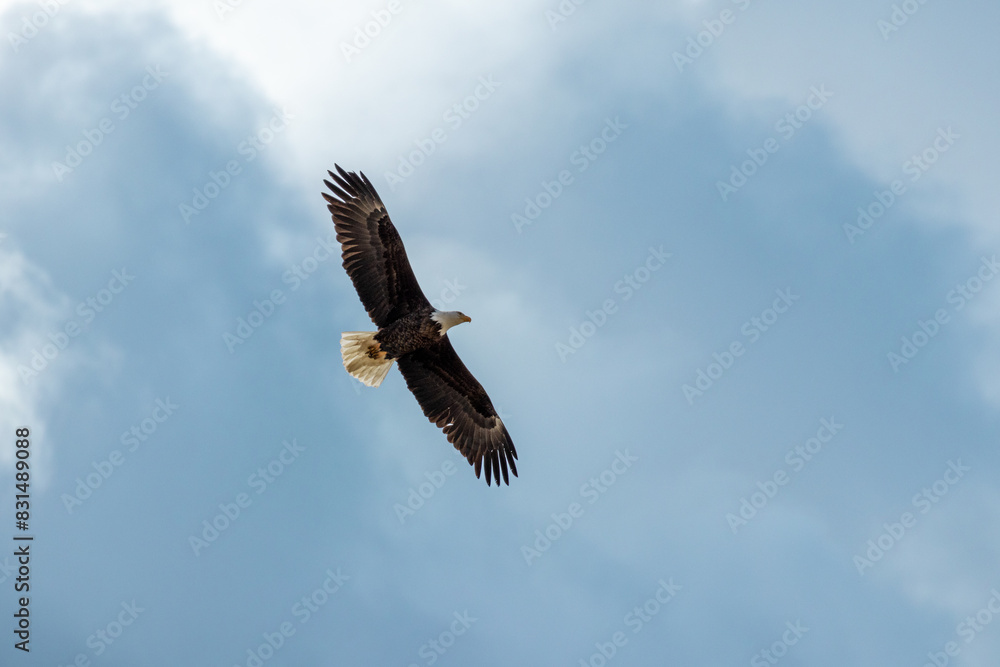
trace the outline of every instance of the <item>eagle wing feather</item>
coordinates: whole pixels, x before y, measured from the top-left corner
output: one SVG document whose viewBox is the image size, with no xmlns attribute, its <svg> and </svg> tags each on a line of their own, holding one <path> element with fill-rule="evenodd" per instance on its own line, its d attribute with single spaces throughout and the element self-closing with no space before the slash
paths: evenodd
<svg viewBox="0 0 1000 667">
<path fill-rule="evenodd" d="M 373 322 L 381 327 L 417 309 L 429 308 L 430 304 L 420 288 L 410 265 L 401 239 L 375 189 L 364 174 L 348 173 L 336 164 L 337 173 L 327 171 L 332 180 L 323 180 L 333 194 L 323 193 L 334 221 L 337 241 L 341 243 L 343 264 Z"/>
<path fill-rule="evenodd" d="M 517 477 L 516 463 L 517 455 L 512 439 L 485 391 L 461 360 L 445 334 L 438 343 L 401 356 L 397 361 L 400 372 L 429 420 L 442 428 L 447 438 L 466 458 L 474 466 L 477 479 L 485 467 L 487 483 L 494 479 L 499 487 L 501 476 L 505 484 L 509 484 L 508 471 Z"/>
</svg>

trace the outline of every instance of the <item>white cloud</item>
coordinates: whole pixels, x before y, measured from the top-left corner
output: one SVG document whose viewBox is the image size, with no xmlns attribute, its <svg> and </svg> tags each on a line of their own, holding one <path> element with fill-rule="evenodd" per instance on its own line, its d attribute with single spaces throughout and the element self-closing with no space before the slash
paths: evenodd
<svg viewBox="0 0 1000 667">
<path fill-rule="evenodd" d="M 49 468 L 52 452 L 46 441 L 48 402 L 60 394 L 60 381 L 76 362 L 76 350 L 69 348 L 69 339 L 59 330 L 70 310 L 69 299 L 54 288 L 45 270 L 30 262 L 16 247 L 12 239 L 7 239 L 0 251 L 0 318 L 5 324 L 0 336 L 0 431 L 10 437 L 17 428 L 28 427 L 31 432 L 31 452 L 33 467 L 33 478 L 44 485 L 52 473 Z M 12 465 L 15 449 L 3 446 L 0 450 L 0 462 Z M 61 349 L 57 343 L 64 343 L 67 349 Z"/>
</svg>

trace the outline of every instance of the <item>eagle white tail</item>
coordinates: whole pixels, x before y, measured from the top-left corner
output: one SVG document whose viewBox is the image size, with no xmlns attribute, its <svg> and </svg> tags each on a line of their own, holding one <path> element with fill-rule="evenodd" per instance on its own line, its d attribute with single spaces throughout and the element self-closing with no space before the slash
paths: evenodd
<svg viewBox="0 0 1000 667">
<path fill-rule="evenodd" d="M 382 383 L 392 366 L 395 360 L 385 359 L 385 353 L 380 351 L 378 342 L 374 340 L 375 332 L 354 332 L 342 332 L 341 347 L 343 362 L 346 369 L 350 374 L 368 386 L 377 387 Z"/>
</svg>

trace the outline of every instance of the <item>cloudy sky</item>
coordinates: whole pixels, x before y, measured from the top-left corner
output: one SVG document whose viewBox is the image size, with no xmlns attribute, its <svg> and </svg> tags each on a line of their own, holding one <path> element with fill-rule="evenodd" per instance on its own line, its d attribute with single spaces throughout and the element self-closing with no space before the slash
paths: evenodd
<svg viewBox="0 0 1000 667">
<path fill-rule="evenodd" d="M 999 8 L 988 2 L 587 2 L 365 2 L 342 8 L 304 0 L 273 7 L 239 0 L 133 3 L 0 2 L 0 513 L 3 664 L 128 666 L 433 665 L 995 665 L 1000 652 L 1000 456 L 1000 299 L 997 81 Z M 361 387 L 341 367 L 339 332 L 371 327 L 338 258 L 320 181 L 334 163 L 367 173 L 387 204 L 427 298 L 473 317 L 449 336 L 506 420 L 519 452 L 519 478 L 489 489 L 425 418 L 395 370 L 378 390 Z M 14 536 L 31 536 L 29 654 L 16 649 L 17 571 Z M 16 433 L 27 427 L 30 507 L 27 531 L 15 528 Z"/>
</svg>

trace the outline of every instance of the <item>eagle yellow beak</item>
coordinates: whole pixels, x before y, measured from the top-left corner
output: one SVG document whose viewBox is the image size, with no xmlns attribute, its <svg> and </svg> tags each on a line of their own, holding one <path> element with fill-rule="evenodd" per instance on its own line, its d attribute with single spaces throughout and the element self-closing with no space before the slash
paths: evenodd
<svg viewBox="0 0 1000 667">
<path fill-rule="evenodd" d="M 461 321 L 466 323 L 471 322 L 471 318 L 461 313 L 460 317 Z"/>
</svg>

